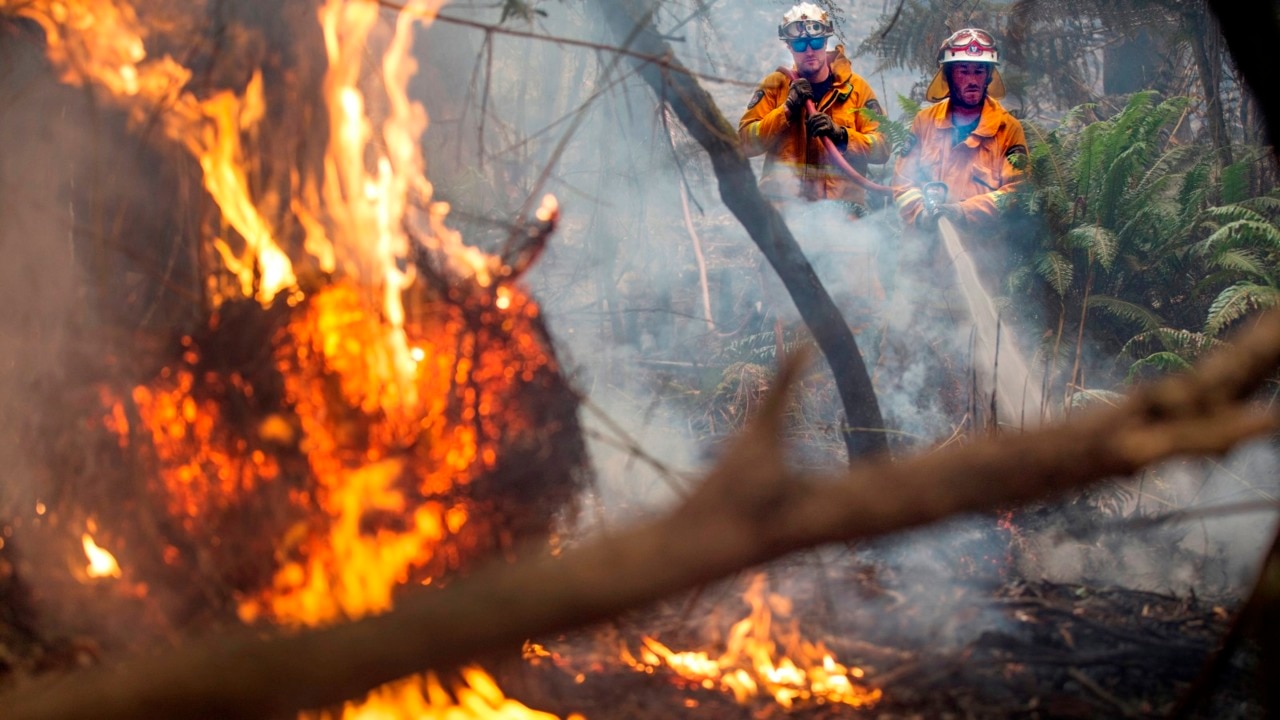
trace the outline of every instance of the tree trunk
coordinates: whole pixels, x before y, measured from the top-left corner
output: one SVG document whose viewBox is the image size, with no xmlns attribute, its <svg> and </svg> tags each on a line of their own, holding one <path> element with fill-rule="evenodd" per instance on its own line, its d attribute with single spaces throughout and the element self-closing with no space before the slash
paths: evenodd
<svg viewBox="0 0 1280 720">
<path fill-rule="evenodd" d="M 1208 33 L 1215 31 L 1214 23 L 1208 22 L 1209 16 L 1198 10 L 1194 17 L 1188 19 L 1187 26 L 1190 30 L 1190 38 L 1201 86 L 1205 97 L 1205 111 L 1214 148 L 1218 151 L 1220 167 L 1225 167 L 1233 162 L 1230 137 L 1226 123 L 1219 81 L 1221 66 L 1220 52 L 1212 52 L 1208 42 Z"/>
<path fill-rule="evenodd" d="M 759 191 L 751 166 L 741 148 L 736 133 L 694 77 L 675 58 L 674 52 L 652 25 L 652 12 L 642 12 L 643 0 L 603 0 L 597 4 L 620 41 L 641 55 L 664 60 L 659 64 L 650 59 L 636 59 L 641 74 L 662 102 L 666 103 L 708 153 L 718 179 L 722 200 L 751 236 L 781 280 L 831 368 L 846 418 L 843 434 L 850 461 L 888 452 L 884 423 L 867 368 L 850 329 L 776 209 Z"/>
</svg>

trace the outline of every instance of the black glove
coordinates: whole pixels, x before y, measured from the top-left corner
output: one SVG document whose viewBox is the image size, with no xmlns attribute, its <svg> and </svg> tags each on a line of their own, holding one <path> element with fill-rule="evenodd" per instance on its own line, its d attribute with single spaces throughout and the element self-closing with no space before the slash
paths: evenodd
<svg viewBox="0 0 1280 720">
<path fill-rule="evenodd" d="M 812 99 L 812 88 L 808 80 L 803 78 L 798 78 L 791 83 L 785 104 L 788 116 L 793 118 L 798 117 L 802 114 L 806 101 Z"/>
<path fill-rule="evenodd" d="M 849 137 L 846 129 L 835 124 L 829 114 L 815 113 L 806 119 L 806 130 L 811 137 L 830 137 L 836 145 L 841 148 L 847 146 Z"/>
</svg>

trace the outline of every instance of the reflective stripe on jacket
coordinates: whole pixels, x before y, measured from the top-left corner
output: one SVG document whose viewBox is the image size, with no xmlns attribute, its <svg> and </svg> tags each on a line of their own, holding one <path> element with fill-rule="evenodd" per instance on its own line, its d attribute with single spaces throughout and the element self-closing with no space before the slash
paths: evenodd
<svg viewBox="0 0 1280 720">
<path fill-rule="evenodd" d="M 913 221 L 923 207 L 922 188 L 926 183 L 937 181 L 946 183 L 948 190 L 946 202 L 959 202 L 965 225 L 993 220 L 1006 207 L 1021 173 L 1010 160 L 1011 156 L 1027 153 L 1024 131 L 1020 123 L 994 99 L 987 97 L 977 127 L 960 143 L 952 143 L 953 126 L 949 113 L 950 99 L 946 99 L 920 111 L 914 120 L 912 130 L 917 142 L 896 164 L 894 186 L 900 188 L 895 194 L 895 201 L 904 220 Z"/>
<path fill-rule="evenodd" d="M 739 135 L 749 156 L 766 155 L 760 186 L 767 193 L 781 198 L 800 196 L 810 200 L 834 199 L 866 204 L 865 191 L 826 159 L 826 151 L 818 138 L 808 138 L 802 118 L 788 119 L 785 103 L 792 82 L 784 73 L 775 71 L 765 78 L 753 96 L 739 124 Z M 849 131 L 849 143 L 843 154 L 853 167 L 864 173 L 868 163 L 885 163 L 888 159 L 890 149 L 878 129 L 878 123 L 860 111 L 863 107 L 878 114 L 882 112 L 868 83 L 853 72 L 842 45 L 828 53 L 830 70 L 834 75 L 833 88 L 822 98 L 814 98 L 817 111 L 831 115 L 833 122 Z"/>
</svg>

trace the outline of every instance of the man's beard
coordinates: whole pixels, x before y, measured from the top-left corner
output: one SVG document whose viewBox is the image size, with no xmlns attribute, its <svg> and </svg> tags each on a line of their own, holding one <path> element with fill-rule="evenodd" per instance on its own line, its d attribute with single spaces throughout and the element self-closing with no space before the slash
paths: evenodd
<svg viewBox="0 0 1280 720">
<path fill-rule="evenodd" d="M 982 106 L 986 98 L 986 86 L 977 89 L 977 98 L 975 102 L 970 102 L 964 99 L 964 94 L 960 89 L 951 84 L 949 93 L 953 102 L 958 105 L 965 108 L 977 108 Z"/>
</svg>

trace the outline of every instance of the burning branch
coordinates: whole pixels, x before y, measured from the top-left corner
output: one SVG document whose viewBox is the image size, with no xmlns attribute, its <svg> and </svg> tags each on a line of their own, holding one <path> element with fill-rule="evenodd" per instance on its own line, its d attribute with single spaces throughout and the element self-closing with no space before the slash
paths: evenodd
<svg viewBox="0 0 1280 720">
<path fill-rule="evenodd" d="M 11 720 L 56 720 L 91 716 L 105 720 L 140 717 L 229 718 L 269 717 L 352 698 L 381 683 L 427 668 L 452 666 L 484 652 L 515 645 L 527 637 L 579 627 L 799 549 L 833 541 L 865 539 L 956 515 L 1049 496 L 1181 454 L 1220 454 L 1244 440 L 1276 428 L 1276 420 L 1248 403 L 1248 398 L 1280 365 L 1280 311 L 1260 317 L 1233 345 L 1208 358 L 1194 374 L 1174 377 L 1136 391 L 1125 403 L 1044 430 L 934 453 L 896 464 L 881 459 L 840 474 L 805 474 L 786 467 L 778 438 L 787 392 L 799 373 L 799 362 L 788 363 L 756 420 L 730 446 L 699 487 L 669 515 L 564 554 L 513 565 L 495 563 L 446 588 L 409 595 L 393 612 L 344 625 L 261 640 L 247 635 L 195 643 L 168 656 L 137 659 L 110 670 L 89 671 L 2 698 Z"/>
</svg>

